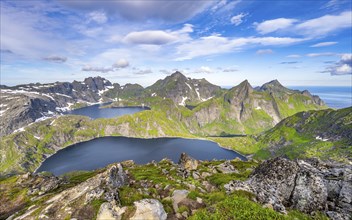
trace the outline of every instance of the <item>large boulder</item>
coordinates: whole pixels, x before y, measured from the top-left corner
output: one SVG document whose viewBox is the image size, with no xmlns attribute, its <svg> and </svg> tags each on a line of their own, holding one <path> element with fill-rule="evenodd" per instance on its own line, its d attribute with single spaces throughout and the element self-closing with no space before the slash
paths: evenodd
<svg viewBox="0 0 352 220">
<path fill-rule="evenodd" d="M 255 170 L 247 181 L 232 181 L 225 185 L 225 188 L 228 193 L 238 190 L 242 190 L 250 192 L 254 194 L 259 202 L 271 207 L 280 212 L 285 213 L 287 208 L 293 208 L 309 214 L 319 211 L 325 212 L 331 219 L 350 219 L 352 211 L 352 165 L 341 164 L 334 162 L 323 162 L 316 159 L 291 161 L 283 158 L 276 158 L 265 161 L 258 167 Z"/>
<path fill-rule="evenodd" d="M 108 185 L 115 188 L 119 188 L 123 186 L 127 183 L 127 176 L 123 169 L 122 165 L 119 163 L 117 164 L 115 164 L 110 167 L 107 172 L 107 180 L 106 178 L 107 185 Z"/>
<path fill-rule="evenodd" d="M 134 220 L 139 220 L 143 219 L 154 220 L 164 220 L 167 218 L 167 214 L 164 209 L 162 204 L 157 200 L 153 199 L 145 199 L 138 201 L 134 202 L 134 204 L 136 208 L 135 214 L 129 219 Z"/>
<path fill-rule="evenodd" d="M 96 220 L 118 220 L 122 219 L 122 214 L 126 211 L 126 207 L 123 207 L 121 208 L 111 204 L 111 203 L 106 202 L 101 205 L 97 215 Z"/>
<path fill-rule="evenodd" d="M 179 207 L 180 206 L 178 206 L 181 201 L 187 198 L 187 197 L 189 193 L 189 191 L 187 190 L 175 190 L 172 195 L 172 196 L 171 200 L 172 199 L 174 211 L 177 212 Z"/>
<path fill-rule="evenodd" d="M 198 166 L 198 161 L 195 159 L 186 154 L 187 153 L 182 153 L 179 160 L 179 164 L 181 168 L 183 168 L 188 171 L 196 170 Z"/>
<path fill-rule="evenodd" d="M 225 174 L 234 173 L 238 173 L 238 172 L 234 167 L 229 160 L 225 161 L 224 163 L 220 164 L 215 168 L 222 173 L 227 173 Z"/>
</svg>

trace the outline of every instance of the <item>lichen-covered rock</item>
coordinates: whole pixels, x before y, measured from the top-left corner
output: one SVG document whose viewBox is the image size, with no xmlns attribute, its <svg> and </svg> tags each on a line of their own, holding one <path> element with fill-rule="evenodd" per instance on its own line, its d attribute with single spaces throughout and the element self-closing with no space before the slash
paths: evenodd
<svg viewBox="0 0 352 220">
<path fill-rule="evenodd" d="M 221 173 L 227 173 L 225 174 L 234 173 L 238 173 L 238 172 L 234 167 L 229 160 L 225 161 L 224 163 L 220 164 L 216 167 Z"/>
<path fill-rule="evenodd" d="M 117 164 L 115 164 L 110 167 L 107 172 L 108 174 L 108 176 L 106 180 L 107 184 L 108 185 L 115 188 L 118 188 L 126 184 L 127 180 L 127 176 L 123 169 L 122 165 L 119 163 Z"/>
<path fill-rule="evenodd" d="M 325 210 L 327 201 L 328 193 L 326 182 L 320 172 L 314 172 L 311 170 L 303 168 L 296 174 L 295 187 L 292 193 L 291 203 L 293 208 L 297 209 L 306 213 L 310 213 L 319 210 Z M 299 165 L 303 163 L 303 161 L 299 161 Z"/>
<path fill-rule="evenodd" d="M 173 192 L 172 199 L 171 197 L 173 204 L 173 208 L 175 212 L 177 212 L 179 207 L 179 203 L 183 200 L 187 198 L 187 196 L 189 193 L 189 191 L 187 190 L 176 190 Z"/>
<path fill-rule="evenodd" d="M 136 208 L 135 214 L 129 219 L 134 220 L 139 220 L 143 219 L 154 220 L 164 220 L 167 218 L 167 214 L 164 209 L 162 204 L 157 200 L 153 199 L 145 199 L 138 201 L 134 202 L 134 204 Z"/>
<path fill-rule="evenodd" d="M 297 209 L 303 212 L 310 214 L 317 211 L 325 212 L 331 219 L 341 220 L 350 219 L 352 211 L 352 183 L 351 179 L 352 173 L 352 165 L 341 164 L 334 162 L 323 162 L 316 159 L 291 161 L 283 158 L 275 158 L 264 162 L 258 167 L 255 170 L 247 181 L 232 181 L 224 186 L 228 193 L 238 190 L 242 190 L 250 192 L 256 195 L 256 199 L 267 206 L 273 207 L 274 210 L 285 213 L 287 207 Z"/>
<path fill-rule="evenodd" d="M 185 153 L 182 153 L 180 157 L 179 162 L 180 167 L 185 169 L 189 171 L 196 170 L 198 166 L 198 161 L 195 159 L 191 157 Z"/>
<path fill-rule="evenodd" d="M 106 202 L 101 205 L 97 215 L 96 220 L 118 220 L 122 219 L 122 214 L 126 211 L 126 207 L 122 207 L 122 208 L 112 205 L 111 203 Z"/>
</svg>

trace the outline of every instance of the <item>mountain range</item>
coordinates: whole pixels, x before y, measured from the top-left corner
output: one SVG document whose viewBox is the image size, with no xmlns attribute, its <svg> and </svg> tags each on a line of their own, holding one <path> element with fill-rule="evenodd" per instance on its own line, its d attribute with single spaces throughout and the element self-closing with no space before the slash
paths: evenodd
<svg viewBox="0 0 352 220">
<path fill-rule="evenodd" d="M 230 89 L 223 89 L 203 79 L 191 79 L 177 72 L 145 88 L 137 84 L 118 85 L 100 77 L 88 78 L 82 82 L 20 85 L 12 87 L 1 86 L 0 190 L 0 219 L 100 219 L 229 219 L 233 218 L 256 219 L 349 219 L 352 208 L 351 162 L 352 158 L 352 107 L 337 110 L 329 109 L 320 98 L 308 92 L 288 89 L 275 80 L 254 88 L 246 80 Z M 120 136 L 144 138 L 171 137 L 206 139 L 247 156 L 248 161 L 232 160 L 199 161 L 182 153 L 178 165 L 167 159 L 138 166 L 132 161 L 111 164 L 104 168 L 91 171 L 74 171 L 57 177 L 47 172 L 35 173 L 40 164 L 58 151 L 67 146 L 105 136 Z M 104 118 L 92 119 L 85 116 L 64 114 L 67 110 L 110 101 L 106 108 L 118 106 L 149 106 L 150 110 L 143 111 L 114 118 Z"/>
<path fill-rule="evenodd" d="M 101 77 L 90 77 L 81 82 L 75 81 L 71 83 L 65 82 L 59 82 L 47 84 L 29 84 L 10 87 L 2 85 L 0 100 L 1 104 L 0 115 L 1 136 L 9 134 L 30 124 L 64 112 L 70 109 L 103 102 L 119 102 L 123 105 L 128 105 L 128 103 L 153 105 L 158 99 L 171 99 L 178 107 L 186 106 L 188 112 L 186 117 L 182 116 L 179 118 L 189 127 L 192 132 L 204 135 L 218 135 L 222 133 L 234 133 L 243 134 L 261 131 L 270 128 L 284 118 L 300 111 L 326 108 L 325 104 L 319 97 L 311 95 L 308 91 L 291 90 L 284 87 L 276 80 L 269 82 L 258 88 L 254 88 L 246 81 L 228 90 L 212 84 L 204 79 L 193 79 L 185 77 L 182 73 L 177 72 L 145 88 L 137 84 L 127 84 L 122 86 L 117 83 L 113 83 Z"/>
</svg>

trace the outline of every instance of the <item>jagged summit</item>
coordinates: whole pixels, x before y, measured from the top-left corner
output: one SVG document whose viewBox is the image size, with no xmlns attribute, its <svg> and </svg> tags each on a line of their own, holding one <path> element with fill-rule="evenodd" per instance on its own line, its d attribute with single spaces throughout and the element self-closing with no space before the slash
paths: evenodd
<svg viewBox="0 0 352 220">
<path fill-rule="evenodd" d="M 247 79 L 242 82 L 237 86 L 235 87 L 241 88 L 245 88 L 253 90 L 253 88 Z"/>
<path fill-rule="evenodd" d="M 168 98 L 172 99 L 175 103 L 180 105 L 193 104 L 201 102 L 209 99 L 215 96 L 221 89 L 221 87 L 214 85 L 210 83 L 204 79 L 194 79 L 188 78 L 180 72 L 176 70 L 176 72 L 170 75 L 163 79 L 158 80 L 157 82 L 150 86 L 146 88 L 146 94 L 150 96 L 158 96 L 164 98 Z"/>
<path fill-rule="evenodd" d="M 291 92 L 293 91 L 285 87 L 276 79 L 274 80 L 273 80 L 262 85 L 259 89 L 259 91 L 263 91 L 276 92 Z"/>
<path fill-rule="evenodd" d="M 171 78 L 186 78 L 186 76 L 181 73 L 182 72 L 177 71 L 170 75 Z"/>
</svg>

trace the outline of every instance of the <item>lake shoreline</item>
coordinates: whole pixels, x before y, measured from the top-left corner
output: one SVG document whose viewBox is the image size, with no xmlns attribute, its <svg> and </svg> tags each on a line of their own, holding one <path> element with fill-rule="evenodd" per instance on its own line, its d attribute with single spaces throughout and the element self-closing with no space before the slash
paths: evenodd
<svg viewBox="0 0 352 220">
<path fill-rule="evenodd" d="M 80 144 L 88 142 L 102 138 L 110 138 L 108 137 L 116 138 L 120 137 L 121 138 L 138 139 L 145 140 L 166 139 L 177 139 L 194 140 L 207 141 L 216 144 L 219 148 L 227 150 L 237 154 L 239 156 L 232 159 L 238 158 L 243 161 L 247 161 L 248 160 L 247 156 L 244 155 L 232 149 L 223 146 L 217 142 L 212 140 L 207 139 L 203 137 L 191 137 L 171 136 L 154 137 L 148 138 L 144 137 L 126 136 L 102 136 L 100 137 L 94 137 L 94 138 L 79 142 L 71 144 L 65 147 L 59 149 L 45 158 L 37 167 L 32 173 L 37 173 L 38 169 L 42 166 L 44 162 L 59 152 L 68 148 L 68 147 L 72 147 L 78 144 Z M 121 162 L 126 160 L 121 160 L 123 161 L 117 161 L 113 163 L 116 163 Z M 166 155 L 164 158 L 168 158 Z M 44 172 L 46 171 L 42 171 L 40 172 Z M 58 175 L 59 176 L 62 174 Z"/>
</svg>

